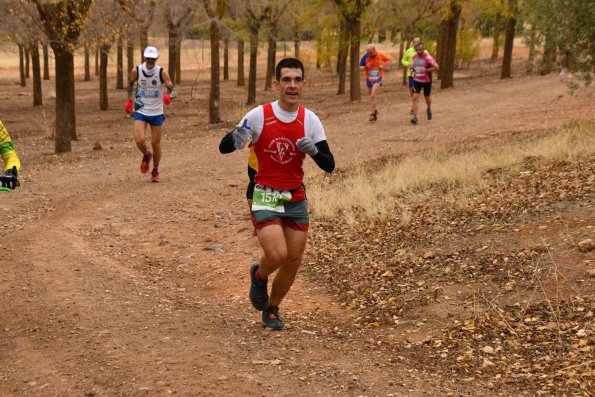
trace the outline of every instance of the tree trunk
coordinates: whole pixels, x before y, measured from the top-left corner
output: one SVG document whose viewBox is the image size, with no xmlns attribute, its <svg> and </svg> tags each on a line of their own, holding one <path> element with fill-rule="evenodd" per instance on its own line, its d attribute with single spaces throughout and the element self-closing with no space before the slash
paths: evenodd
<svg viewBox="0 0 595 397">
<path fill-rule="evenodd" d="M 491 61 L 493 61 L 497 60 L 499 51 L 499 41 L 501 29 L 501 13 L 498 12 L 495 17 L 494 27 L 493 34 L 493 46 L 492 50 Z"/>
<path fill-rule="evenodd" d="M 402 71 L 401 75 L 402 81 L 402 85 L 404 85 L 408 84 L 408 79 L 407 75 L 408 71 L 406 67 L 403 66 L 400 62 L 402 59 L 404 55 L 404 51 L 406 51 L 409 44 L 408 40 L 406 39 L 406 35 L 405 30 L 401 30 L 401 38 L 399 63 L 402 67 Z"/>
<path fill-rule="evenodd" d="M 250 52 L 249 69 L 249 73 L 248 92 L 247 105 L 254 105 L 256 102 L 256 79 L 257 75 L 256 71 L 257 65 L 258 39 L 258 30 L 251 32 L 250 39 Z"/>
<path fill-rule="evenodd" d="M 294 57 L 297 59 L 299 59 L 300 53 L 300 47 L 301 41 L 300 32 L 296 29 L 294 33 Z"/>
<path fill-rule="evenodd" d="M 219 103 L 220 99 L 220 70 L 219 47 L 220 33 L 218 21 L 213 19 L 210 24 L 211 61 L 211 79 L 209 97 L 209 123 L 212 124 L 219 123 L 220 121 Z"/>
<path fill-rule="evenodd" d="M 148 45 L 148 27 L 144 27 L 140 30 L 139 34 L 140 40 L 140 54 L 141 64 L 144 60 L 144 50 Z"/>
<path fill-rule="evenodd" d="M 237 65 L 237 86 L 244 86 L 245 84 L 244 71 L 244 41 L 238 38 L 237 43 L 238 58 Z"/>
<path fill-rule="evenodd" d="M 84 81 L 90 81 L 90 53 L 89 48 L 87 44 L 85 44 L 84 49 Z"/>
<path fill-rule="evenodd" d="M 550 35 L 546 35 L 545 39 L 544 48 L 542 59 L 539 65 L 539 71 L 540 75 L 545 75 L 550 73 L 552 69 L 552 64 L 555 58 L 556 48 Z"/>
<path fill-rule="evenodd" d="M 442 68 L 441 81 L 441 88 L 449 88 L 453 87 L 453 83 L 454 69 L 456 57 L 456 47 L 459 18 L 462 10 L 461 7 L 456 0 L 451 0 L 450 7 L 451 14 L 449 19 L 447 21 L 447 36 L 445 39 L 445 47 L 443 55 L 443 65 L 438 64 L 441 70 Z"/>
<path fill-rule="evenodd" d="M 515 30 L 517 21 L 516 16 L 516 0 L 510 0 L 511 16 L 507 18 L 507 23 L 503 56 L 501 75 L 501 79 L 511 78 L 511 69 L 512 57 L 513 45 L 515 34 Z"/>
<path fill-rule="evenodd" d="M 55 62 L 56 95 L 55 106 L 55 115 L 56 119 L 55 123 L 55 152 L 59 153 L 71 151 L 71 140 L 73 136 L 76 137 L 76 123 L 75 106 L 74 89 L 73 85 L 74 79 L 73 73 L 74 69 L 74 56 L 68 49 L 57 46 L 52 46 L 54 52 Z"/>
<path fill-rule="evenodd" d="M 99 55 L 100 49 L 98 45 L 95 50 L 95 76 L 99 76 Z"/>
<path fill-rule="evenodd" d="M 21 87 L 26 87 L 25 67 L 24 54 L 24 49 L 23 45 L 19 44 L 18 43 L 19 53 L 19 63 L 20 79 L 20 83 Z"/>
<path fill-rule="evenodd" d="M 344 22 L 341 22 L 339 34 L 339 41 L 337 59 L 338 88 L 337 94 L 341 95 L 345 94 L 346 88 L 347 56 L 348 58 L 349 44 L 349 32 L 346 27 Z"/>
<path fill-rule="evenodd" d="M 72 116 L 74 128 L 70 131 L 70 135 L 71 141 L 74 140 L 75 142 L 78 138 L 76 131 L 76 114 L 75 105 L 76 107 L 75 100 L 75 84 L 74 63 L 75 65 L 74 58 L 74 53 L 70 53 L 72 54 L 72 60 L 70 63 L 70 72 L 68 73 L 70 77 L 70 98 L 72 98 L 73 116 Z"/>
<path fill-rule="evenodd" d="M 33 106 L 40 106 L 43 104 L 42 97 L 42 83 L 41 76 L 40 57 L 38 45 L 37 40 L 31 44 L 31 55 L 32 63 L 33 85 Z"/>
<path fill-rule="evenodd" d="M 176 60 L 176 46 L 178 34 L 177 30 L 173 27 L 170 26 L 168 30 L 168 50 L 169 60 L 168 71 L 170 75 L 171 81 L 175 81 L 177 69 Z"/>
<path fill-rule="evenodd" d="M 537 32 L 534 26 L 532 26 L 529 31 L 529 47 L 528 62 L 531 63 L 534 61 L 537 51 L 536 44 L 538 39 Z"/>
<path fill-rule="evenodd" d="M 176 49 L 176 75 L 175 82 L 174 82 L 176 85 L 181 83 L 181 54 L 182 40 L 182 36 L 180 33 L 177 38 Z"/>
<path fill-rule="evenodd" d="M 48 45 L 44 43 L 43 46 L 43 80 L 50 80 L 49 69 L 49 62 Z"/>
<path fill-rule="evenodd" d="M 229 37 L 226 36 L 223 41 L 224 45 L 224 49 L 223 76 L 223 80 L 228 82 L 229 78 Z"/>
<path fill-rule="evenodd" d="M 100 100 L 100 110 L 108 110 L 109 106 L 108 101 L 107 78 L 107 72 L 108 60 L 111 44 L 102 44 L 100 52 L 100 72 L 99 76 Z"/>
<path fill-rule="evenodd" d="M 361 28 L 361 23 L 359 19 L 348 21 L 348 29 L 350 33 L 350 40 L 351 44 L 350 53 L 350 101 L 354 102 L 357 101 L 361 101 L 359 69 L 360 36 Z"/>
<path fill-rule="evenodd" d="M 123 56 L 123 43 L 121 38 L 120 37 L 117 41 L 117 68 L 116 85 L 116 89 L 124 89 L 124 79 Z"/>
<path fill-rule="evenodd" d="M 443 66 L 445 58 L 445 53 L 447 48 L 448 30 L 449 25 L 448 20 L 441 20 L 439 27 L 437 43 L 436 56 L 436 61 L 440 67 L 437 74 L 439 79 L 441 79 L 443 74 Z"/>
<path fill-rule="evenodd" d="M 268 38 L 267 64 L 265 83 L 265 91 L 272 89 L 272 80 L 274 72 L 275 67 L 276 55 L 276 44 L 277 42 L 276 37 L 277 31 L 276 26 L 272 26 Z"/>
<path fill-rule="evenodd" d="M 30 54 L 29 45 L 26 45 L 24 48 L 25 64 L 25 78 L 30 78 Z"/>
<path fill-rule="evenodd" d="M 405 32 L 403 31 L 402 30 L 401 34 L 399 46 L 399 59 L 398 57 L 399 68 L 403 68 L 403 66 L 400 62 L 404 55 L 405 50 L 406 51 Z"/>
<path fill-rule="evenodd" d="M 130 38 L 127 41 L 127 51 L 126 49 L 127 57 L 127 74 L 128 76 L 135 67 L 136 66 L 134 62 L 134 40 Z"/>
</svg>

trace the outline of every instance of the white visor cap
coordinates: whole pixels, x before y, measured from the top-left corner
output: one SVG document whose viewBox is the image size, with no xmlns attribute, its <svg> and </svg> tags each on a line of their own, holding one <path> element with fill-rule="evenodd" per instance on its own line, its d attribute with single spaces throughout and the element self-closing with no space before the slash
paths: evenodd
<svg viewBox="0 0 595 397">
<path fill-rule="evenodd" d="M 150 58 L 157 59 L 159 56 L 158 50 L 154 47 L 151 46 L 147 47 L 146 47 L 144 51 L 144 57 L 146 58 Z"/>
</svg>

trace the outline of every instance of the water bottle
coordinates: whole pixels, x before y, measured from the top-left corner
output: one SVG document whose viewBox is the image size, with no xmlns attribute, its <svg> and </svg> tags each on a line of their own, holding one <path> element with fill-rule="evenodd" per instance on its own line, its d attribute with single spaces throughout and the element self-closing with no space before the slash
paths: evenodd
<svg viewBox="0 0 595 397">
<path fill-rule="evenodd" d="M 236 127 L 233 133 L 234 141 L 234 146 L 236 150 L 242 150 L 245 146 L 251 135 L 250 131 L 251 127 L 247 124 L 247 120 L 245 119 L 242 125 Z"/>
</svg>

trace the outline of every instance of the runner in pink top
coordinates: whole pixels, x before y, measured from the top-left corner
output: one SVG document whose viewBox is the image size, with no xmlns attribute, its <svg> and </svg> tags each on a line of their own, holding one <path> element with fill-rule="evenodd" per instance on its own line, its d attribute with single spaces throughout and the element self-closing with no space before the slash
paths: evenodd
<svg viewBox="0 0 595 397">
<path fill-rule="evenodd" d="M 419 103 L 419 95 L 423 89 L 427 107 L 427 114 L 428 120 L 432 120 L 431 101 L 431 87 L 432 85 L 431 72 L 438 70 L 438 65 L 432 56 L 425 52 L 425 47 L 422 42 L 415 46 L 416 54 L 413 55 L 410 67 L 413 74 L 413 89 L 412 104 L 413 114 L 410 122 L 417 125 L 418 119 L 417 115 Z"/>
</svg>

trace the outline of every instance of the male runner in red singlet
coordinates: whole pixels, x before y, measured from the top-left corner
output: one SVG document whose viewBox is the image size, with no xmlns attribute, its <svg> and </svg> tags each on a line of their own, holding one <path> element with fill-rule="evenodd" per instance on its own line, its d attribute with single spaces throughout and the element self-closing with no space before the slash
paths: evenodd
<svg viewBox="0 0 595 397">
<path fill-rule="evenodd" d="M 279 314 L 279 306 L 293 284 L 306 246 L 309 223 L 308 204 L 303 183 L 303 163 L 307 153 L 325 172 L 332 172 L 335 166 L 334 159 L 326 140 L 324 129 L 319 119 L 314 113 L 300 105 L 300 99 L 304 85 L 304 69 L 302 63 L 294 58 L 284 58 L 277 64 L 274 87 L 278 92 L 278 101 L 259 106 L 246 114 L 242 123 L 222 139 L 219 148 L 223 154 L 243 149 L 248 142 L 256 157 L 257 168 L 254 180 L 250 182 L 252 220 L 264 252 L 259 262 L 252 265 L 250 270 L 251 284 L 249 296 L 254 307 L 262 312 L 262 323 L 268 330 L 282 330 L 285 326 Z M 268 278 L 275 273 L 269 297 L 268 290 Z"/>
</svg>

